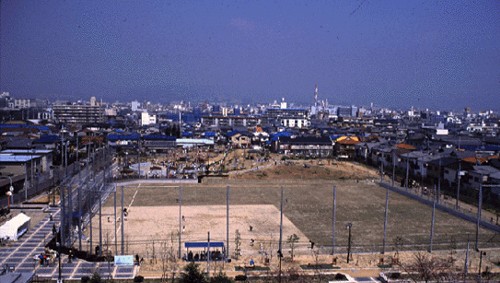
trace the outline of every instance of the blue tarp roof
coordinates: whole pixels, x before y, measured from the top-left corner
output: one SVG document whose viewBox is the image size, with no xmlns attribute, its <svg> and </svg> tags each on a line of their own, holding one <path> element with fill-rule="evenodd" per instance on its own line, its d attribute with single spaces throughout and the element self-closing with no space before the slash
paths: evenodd
<svg viewBox="0 0 500 283">
<path fill-rule="evenodd" d="M 107 138 L 109 142 L 110 141 L 127 140 L 140 140 L 141 137 L 140 134 L 136 133 L 132 133 L 130 134 L 108 134 Z"/>
<path fill-rule="evenodd" d="M 38 139 L 34 140 L 34 143 L 40 143 L 47 144 L 59 142 L 61 141 L 61 138 L 57 135 L 43 135 Z"/>
<path fill-rule="evenodd" d="M 204 133 L 204 136 L 207 137 L 214 137 L 216 136 L 216 132 L 212 131 L 208 131 Z"/>
<path fill-rule="evenodd" d="M 283 132 L 279 132 L 272 134 L 271 133 L 271 137 L 270 140 L 272 141 L 276 141 L 281 137 L 291 137 L 293 133 L 285 131 Z"/>
<path fill-rule="evenodd" d="M 208 248 L 208 242 L 185 242 L 185 248 Z M 224 247 L 224 242 L 210 242 L 210 248 L 220 248 Z"/>
<path fill-rule="evenodd" d="M 144 135 L 143 138 L 145 140 L 158 140 L 175 141 L 176 139 L 176 137 L 174 136 L 170 136 L 158 134 L 151 134 L 149 135 Z"/>
<path fill-rule="evenodd" d="M 34 125 L 16 124 L 0 124 L 0 129 L 14 129 L 31 128 L 36 129 L 40 131 L 50 131 L 49 127 L 41 125 Z"/>
</svg>

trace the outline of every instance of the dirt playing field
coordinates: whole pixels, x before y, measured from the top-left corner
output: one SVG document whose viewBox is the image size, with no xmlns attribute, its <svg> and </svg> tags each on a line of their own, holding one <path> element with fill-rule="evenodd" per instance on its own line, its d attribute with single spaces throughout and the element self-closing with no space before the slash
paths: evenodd
<svg viewBox="0 0 500 283">
<path fill-rule="evenodd" d="M 133 207 L 129 208 L 125 223 L 126 239 L 127 244 L 126 249 L 128 254 L 138 254 L 150 259 L 153 255 L 153 240 L 157 245 L 157 249 L 162 244 L 169 244 L 173 242 L 176 252 L 178 242 L 177 233 L 179 225 L 179 206 L 147 207 Z M 234 252 L 235 231 L 239 230 L 241 242 L 241 255 L 250 256 L 257 256 L 259 251 L 271 253 L 279 237 L 279 211 L 273 205 L 232 205 L 230 209 L 230 250 Z M 218 205 L 210 205 L 208 206 L 182 206 L 181 218 L 182 242 L 202 242 L 207 241 L 209 231 L 211 242 L 226 242 L 226 206 Z M 110 249 L 114 250 L 114 213 L 112 207 L 105 207 L 102 212 L 106 219 L 111 216 L 110 220 L 103 223 L 103 231 L 109 235 Z M 284 216 L 283 223 L 283 235 L 289 235 L 296 234 L 302 240 L 307 240 L 306 236 Z M 118 241 L 121 240 L 121 231 L 118 231 Z M 120 230 L 121 223 L 117 222 Z M 183 247 L 182 252 L 186 252 Z"/>
<path fill-rule="evenodd" d="M 152 256 L 153 244 L 157 255 L 161 242 L 177 253 L 178 245 L 177 232 L 179 228 L 179 200 L 182 199 L 181 228 L 182 232 L 182 243 L 189 241 L 205 241 L 210 230 L 211 241 L 226 241 L 226 187 L 230 188 L 229 198 L 230 202 L 230 255 L 234 256 L 236 228 L 241 234 L 241 251 L 243 259 L 255 258 L 262 262 L 265 253 L 275 257 L 279 238 L 279 221 L 280 191 L 284 190 L 284 216 L 283 249 L 288 257 L 291 249 L 286 241 L 290 235 L 295 234 L 299 237 L 295 250 L 300 259 L 312 260 L 310 242 L 315 242 L 315 249 L 326 259 L 331 252 L 332 236 L 333 189 L 336 185 L 336 214 L 335 245 L 337 253 L 345 253 L 347 245 L 347 223 L 352 223 L 352 241 L 354 253 L 364 252 L 372 254 L 365 259 L 360 255 L 360 264 L 375 265 L 382 248 L 385 198 L 386 191 L 377 184 L 377 172 L 356 163 L 332 163 L 313 161 L 276 161 L 247 170 L 235 171 L 225 178 L 207 178 L 200 184 L 182 184 L 182 191 L 178 185 L 152 184 L 143 184 L 124 187 L 124 205 L 129 209 L 125 226 L 125 248 L 127 254 L 139 254 L 147 258 Z M 431 208 L 395 193 L 390 193 L 386 248 L 386 252 L 395 253 L 395 238 L 401 238 L 400 248 L 406 250 L 428 250 L 430 240 Z M 464 249 L 469 237 L 474 243 L 475 225 L 437 210 L 432 249 Z M 113 195 L 103 207 L 103 239 L 114 252 Z M 479 247 L 500 247 L 500 235 L 480 228 Z M 495 251 L 488 254 L 490 262 L 500 261 L 500 253 Z M 118 185 L 117 204 L 120 212 L 121 189 Z M 94 228 L 94 245 L 99 236 Z M 97 216 L 94 220 L 94 227 L 98 225 Z M 121 230 L 117 231 L 119 241 L 121 238 Z M 261 247 L 264 253 L 259 253 Z"/>
</svg>

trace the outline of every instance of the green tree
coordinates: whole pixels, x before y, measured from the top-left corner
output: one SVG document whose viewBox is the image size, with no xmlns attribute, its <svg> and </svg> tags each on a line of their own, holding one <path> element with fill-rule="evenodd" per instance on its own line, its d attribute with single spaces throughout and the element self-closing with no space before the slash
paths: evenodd
<svg viewBox="0 0 500 283">
<path fill-rule="evenodd" d="M 210 278 L 210 283 L 231 283 L 233 282 L 226 274 L 221 271 L 219 271 L 217 275 Z"/>
<path fill-rule="evenodd" d="M 182 272 L 181 277 L 181 282 L 184 283 L 208 283 L 208 282 L 204 275 L 200 272 L 199 267 L 199 265 L 194 263 L 195 262 L 190 263 L 184 267 L 184 272 Z"/>
<path fill-rule="evenodd" d="M 94 272 L 90 280 L 90 283 L 99 283 L 103 282 L 101 278 L 101 277 L 97 271 L 95 272 Z"/>
</svg>

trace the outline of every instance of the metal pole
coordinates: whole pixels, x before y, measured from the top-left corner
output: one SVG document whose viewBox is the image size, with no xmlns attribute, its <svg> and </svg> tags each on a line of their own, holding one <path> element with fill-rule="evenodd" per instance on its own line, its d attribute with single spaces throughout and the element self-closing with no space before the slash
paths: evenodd
<svg viewBox="0 0 500 283">
<path fill-rule="evenodd" d="M 351 233 L 352 223 L 348 223 L 347 225 L 348 231 L 348 241 L 347 258 L 347 262 L 348 264 L 350 260 L 351 246 Z"/>
<path fill-rule="evenodd" d="M 467 242 L 467 246 L 465 258 L 464 269 L 464 283 L 468 272 L 468 261 L 469 253 L 470 241 L 469 234 L 467 234 L 468 237 Z"/>
<path fill-rule="evenodd" d="M 433 203 L 432 216 L 431 224 L 430 239 L 429 252 L 432 253 L 433 245 L 434 228 L 435 222 L 435 214 L 436 202 L 434 199 Z"/>
<path fill-rule="evenodd" d="M 93 252 L 93 233 L 92 216 L 93 216 L 92 207 L 93 203 L 92 198 L 89 198 L 89 227 L 90 241 L 89 252 L 92 256 Z"/>
<path fill-rule="evenodd" d="M 383 182 L 383 163 L 381 163 L 380 170 L 380 182 Z"/>
<path fill-rule="evenodd" d="M 486 253 L 482 251 L 479 251 L 480 255 L 479 267 L 478 274 L 478 281 L 481 282 L 481 275 L 482 263 L 482 259 L 483 253 Z"/>
<path fill-rule="evenodd" d="M 102 207 L 101 190 L 99 193 L 99 248 L 100 246 L 99 252 L 99 256 L 102 256 L 102 251 L 103 247 L 102 242 Z"/>
<path fill-rule="evenodd" d="M 64 186 L 60 186 L 60 192 L 61 202 L 60 200 L 61 206 L 61 216 L 60 235 L 60 241 L 61 245 L 63 244 L 65 239 L 65 235 L 64 231 L 66 223 L 66 216 L 65 197 Z"/>
<path fill-rule="evenodd" d="M 442 162 L 441 160 L 443 159 L 439 159 L 439 163 L 438 178 L 438 186 L 437 197 L 437 201 L 438 205 L 440 203 L 441 187 L 441 166 Z"/>
<path fill-rule="evenodd" d="M 333 186 L 333 201 L 332 220 L 332 255 L 336 254 L 335 253 L 335 234 L 336 216 L 336 186 Z"/>
<path fill-rule="evenodd" d="M 140 154 L 140 150 L 139 145 L 137 149 L 138 161 L 138 166 L 139 180 L 141 177 L 141 169 L 140 165 L 141 167 Z"/>
<path fill-rule="evenodd" d="M 408 191 L 409 187 L 409 179 L 408 181 L 409 175 L 409 155 L 407 156 L 406 165 L 406 174 L 405 183 L 405 187 Z"/>
<path fill-rule="evenodd" d="M 228 185 L 226 188 L 226 259 L 228 259 L 230 255 L 229 250 L 229 198 L 230 188 Z"/>
<path fill-rule="evenodd" d="M 479 240 L 479 234 L 480 224 L 482 205 L 482 183 L 480 183 L 478 201 L 477 219 L 476 224 L 476 232 L 475 247 L 476 251 L 479 250 L 478 244 Z M 481 178 L 482 180 L 482 175 Z"/>
<path fill-rule="evenodd" d="M 115 184 L 114 191 L 114 227 L 114 233 L 115 251 L 115 255 L 119 254 L 118 253 L 117 235 L 117 213 L 116 209 L 117 205 L 116 199 L 117 201 L 117 195 L 116 186 Z"/>
<path fill-rule="evenodd" d="M 389 197 L 389 190 L 387 187 L 386 192 L 385 208 L 384 217 L 384 226 L 383 237 L 383 241 L 382 254 L 385 254 L 386 244 L 387 231 L 388 219 L 388 215 Z"/>
<path fill-rule="evenodd" d="M 460 189 L 461 181 L 461 177 L 460 172 L 461 174 L 461 160 L 459 160 L 457 175 L 457 185 L 456 202 L 456 208 L 458 211 L 459 207 Z"/>
<path fill-rule="evenodd" d="M 77 193 L 78 203 L 78 233 L 79 249 L 81 252 L 82 248 L 82 225 L 81 221 L 82 217 L 82 206 L 81 201 L 82 203 L 81 192 L 81 185 L 78 185 Z"/>
<path fill-rule="evenodd" d="M 279 258 L 279 271 L 278 278 L 280 283 L 281 283 L 281 271 L 282 273 L 281 267 L 283 254 L 282 253 L 282 236 L 283 228 L 282 230 L 283 222 L 283 188 L 281 188 L 281 192 L 280 211 L 280 225 L 279 244 L 278 256 Z"/>
<path fill-rule="evenodd" d="M 121 186 L 121 255 L 124 255 L 125 253 L 124 240 L 125 242 L 124 222 L 124 188 L 125 187 Z"/>
<path fill-rule="evenodd" d="M 208 231 L 208 235 L 207 248 L 207 276 L 210 277 L 210 256 L 211 258 L 210 251 L 210 231 Z"/>
<path fill-rule="evenodd" d="M 73 189 L 71 185 L 68 185 L 68 195 L 67 193 L 68 201 L 68 208 L 67 212 L 69 220 L 67 223 L 68 227 L 68 231 L 69 231 L 67 236 L 69 239 L 69 243 L 71 243 L 70 246 L 73 242 L 73 217 Z"/>
<path fill-rule="evenodd" d="M 62 279 L 62 272 L 61 255 L 61 251 L 62 239 L 61 235 L 62 231 L 61 227 L 59 227 L 59 232 L 60 239 L 58 247 L 58 279 L 57 281 L 61 283 L 63 282 Z M 57 245 L 57 240 L 56 242 Z M 56 238 L 57 239 L 57 235 Z"/>
<path fill-rule="evenodd" d="M 392 161 L 393 165 L 392 176 L 392 187 L 394 187 L 395 183 L 395 153 L 393 150 L 392 157 L 393 157 Z"/>
<path fill-rule="evenodd" d="M 182 254 L 181 253 L 182 233 L 182 225 L 181 221 L 182 215 L 182 186 L 180 186 L 179 189 L 179 200 L 178 198 L 179 206 L 179 230 L 178 253 L 178 258 L 181 258 Z"/>
</svg>

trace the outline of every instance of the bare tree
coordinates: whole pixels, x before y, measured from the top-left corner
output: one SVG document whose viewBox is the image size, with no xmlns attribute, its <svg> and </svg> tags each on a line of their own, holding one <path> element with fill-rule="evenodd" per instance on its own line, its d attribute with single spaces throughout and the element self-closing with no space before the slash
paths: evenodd
<svg viewBox="0 0 500 283">
<path fill-rule="evenodd" d="M 393 240 L 394 247 L 395 253 L 395 254 L 392 261 L 393 261 L 393 264 L 399 264 L 399 252 L 401 249 L 403 245 L 403 238 L 399 236 L 396 236 Z"/>
<path fill-rule="evenodd" d="M 238 229 L 235 232 L 235 241 L 234 258 L 237 260 L 241 254 L 241 235 Z"/>
<path fill-rule="evenodd" d="M 449 281 L 458 280 L 460 273 L 453 271 L 453 264 L 449 260 L 436 257 L 432 257 L 430 254 L 419 252 L 414 255 L 413 261 L 407 264 L 401 264 L 399 265 L 403 270 L 407 272 L 411 279 L 415 282 L 423 281 L 426 282 L 434 282 Z"/>
<path fill-rule="evenodd" d="M 300 239 L 296 234 L 292 234 L 287 238 L 287 242 L 289 245 L 290 249 L 291 261 L 295 260 L 294 259 L 294 255 L 295 245 L 299 240 Z"/>
</svg>

